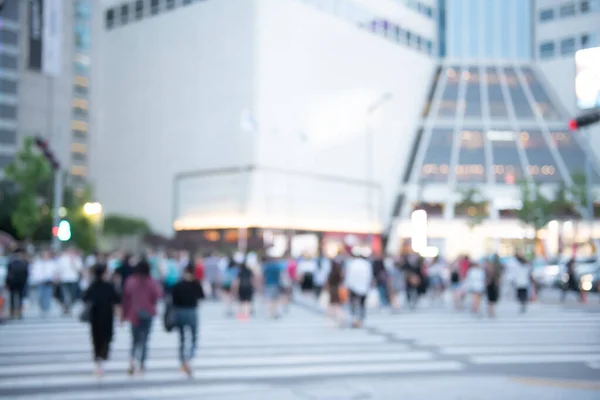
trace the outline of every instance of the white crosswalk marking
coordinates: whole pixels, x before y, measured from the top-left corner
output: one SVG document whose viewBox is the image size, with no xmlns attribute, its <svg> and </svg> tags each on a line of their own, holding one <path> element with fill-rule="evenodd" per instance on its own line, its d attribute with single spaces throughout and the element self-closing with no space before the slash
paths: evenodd
<svg viewBox="0 0 600 400">
<path fill-rule="evenodd" d="M 413 349 L 404 343 L 392 343 L 384 336 L 357 330 L 341 330 L 328 327 L 323 317 L 299 308 L 293 308 L 289 316 L 273 322 L 260 315 L 246 323 L 223 317 L 221 306 L 206 303 L 201 311 L 201 325 L 199 349 L 194 363 L 194 380 L 190 381 L 179 371 L 178 354 L 178 334 L 164 332 L 159 320 L 155 321 L 150 337 L 147 373 L 142 377 L 129 377 L 126 373 L 131 335 L 127 327 L 118 327 L 111 348 L 111 356 L 105 367 L 106 375 L 100 379 L 93 376 L 92 352 L 88 326 L 70 318 L 53 317 L 46 320 L 31 317 L 0 326 L 0 398 L 23 399 L 96 400 L 198 398 L 212 393 L 231 392 L 247 393 L 269 380 L 353 375 L 402 374 L 420 372 L 428 373 L 461 371 L 465 364 L 454 360 L 440 360 L 430 351 Z"/>
<path fill-rule="evenodd" d="M 534 303 L 526 314 L 519 314 L 515 303 L 500 304 L 497 318 L 493 319 L 471 316 L 467 311 L 457 312 L 447 309 L 443 311 L 432 309 L 419 310 L 392 316 L 382 313 L 374 313 L 368 317 L 368 326 L 389 337 L 393 337 L 399 343 L 409 343 L 415 345 L 414 349 L 426 349 L 447 357 L 458 357 L 473 365 L 498 365 L 581 363 L 592 368 L 600 362 L 600 314 L 590 313 L 583 310 L 566 309 L 560 306 L 548 306 Z"/>
</svg>

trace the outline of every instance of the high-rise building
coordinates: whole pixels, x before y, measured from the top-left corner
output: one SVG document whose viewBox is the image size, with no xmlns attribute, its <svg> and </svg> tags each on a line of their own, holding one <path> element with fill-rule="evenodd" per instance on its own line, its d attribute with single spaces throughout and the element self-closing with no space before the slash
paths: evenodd
<svg viewBox="0 0 600 400">
<path fill-rule="evenodd" d="M 0 170 L 11 162 L 25 136 L 41 136 L 46 138 L 60 161 L 62 169 L 68 174 L 70 184 L 79 187 L 87 182 L 88 147 L 87 142 L 90 121 L 89 90 L 91 9 L 93 2 L 89 0 L 7 0 L 0 17 Z"/>
<path fill-rule="evenodd" d="M 443 11 L 440 33 L 445 39 L 434 87 L 415 142 L 414 151 L 408 161 L 407 173 L 400 185 L 391 237 L 410 240 L 413 229 L 411 214 L 418 209 L 425 209 L 428 215 L 428 236 L 432 245 L 445 254 L 471 253 L 474 246 L 481 253 L 501 248 L 508 252 L 528 233 L 515 218 L 515 209 L 520 207 L 518 181 L 531 180 L 540 183 L 544 194 L 551 198 L 559 187 L 571 185 L 578 174 L 584 174 L 587 156 L 592 162 L 591 178 L 594 184 L 600 184 L 598 157 L 599 147 L 580 134 L 569 132 L 567 123 L 576 113 L 574 86 L 575 78 L 574 51 L 592 45 L 593 29 L 598 30 L 599 13 L 591 2 L 537 1 L 508 0 L 494 1 L 447 0 L 440 7 Z M 467 222 L 474 211 L 461 193 L 473 193 L 473 189 L 486 205 L 488 216 L 474 236 Z M 561 50 L 550 55 L 549 43 L 561 43 Z M 549 22 L 560 15 L 569 22 Z M 398 246 L 397 241 L 391 240 L 390 247 Z M 554 23 L 554 27 L 543 26 Z"/>
<path fill-rule="evenodd" d="M 594 178 L 599 172 L 592 146 L 567 130 L 567 121 L 576 110 L 564 101 L 573 96 L 573 55 L 565 53 L 563 61 L 541 60 L 539 50 L 543 41 L 540 9 L 549 5 L 527 0 L 259 0 L 237 1 L 147 0 L 103 0 L 101 12 L 95 14 L 94 79 L 93 103 L 102 117 L 97 119 L 92 176 L 105 211 L 145 217 L 160 234 L 174 231 L 194 244 L 236 240 L 237 233 L 249 227 L 259 242 L 285 231 L 320 232 L 321 237 L 341 232 L 388 234 L 388 250 L 394 251 L 412 234 L 411 213 L 416 209 L 428 210 L 430 243 L 447 255 L 504 244 L 506 250 L 525 233 L 513 215 L 519 195 L 516 185 L 521 178 L 540 182 L 548 194 L 560 184 L 568 185 L 588 155 L 592 160 Z M 489 216 L 472 241 L 465 240 L 468 230 L 458 192 L 475 188 L 488 202 Z M 598 16 L 594 1 L 578 2 L 575 18 L 588 21 Z M 579 26 L 587 32 L 586 46 L 591 46 L 594 25 Z"/>
</svg>

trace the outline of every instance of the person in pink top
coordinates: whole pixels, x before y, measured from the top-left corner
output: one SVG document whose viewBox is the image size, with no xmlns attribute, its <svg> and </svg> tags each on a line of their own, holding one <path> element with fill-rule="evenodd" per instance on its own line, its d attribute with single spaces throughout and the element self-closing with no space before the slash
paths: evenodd
<svg viewBox="0 0 600 400">
<path fill-rule="evenodd" d="M 153 319 L 156 314 L 156 306 L 158 301 L 162 296 L 162 290 L 160 286 L 150 275 L 150 265 L 145 259 L 138 263 L 134 270 L 134 275 L 127 280 L 124 288 L 122 305 L 123 309 L 122 321 L 126 320 L 131 323 L 132 345 L 130 356 L 130 366 L 128 370 L 128 374 L 133 375 L 137 368 L 138 374 L 142 374 L 144 370 L 144 365 L 147 355 L 147 345 Z"/>
</svg>

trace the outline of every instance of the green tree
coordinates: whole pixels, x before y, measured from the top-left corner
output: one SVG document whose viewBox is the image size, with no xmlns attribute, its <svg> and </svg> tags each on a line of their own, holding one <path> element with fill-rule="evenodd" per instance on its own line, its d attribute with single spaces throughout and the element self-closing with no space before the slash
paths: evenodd
<svg viewBox="0 0 600 400">
<path fill-rule="evenodd" d="M 587 180 L 585 174 L 581 173 L 574 173 L 571 178 L 573 183 L 568 190 L 569 195 L 571 198 L 575 209 L 581 214 L 581 210 L 587 210 L 588 202 L 587 184 Z M 596 196 L 592 192 L 592 201 L 594 201 Z"/>
<path fill-rule="evenodd" d="M 554 209 L 555 205 L 552 200 L 548 198 L 541 192 L 539 184 L 522 180 L 519 184 L 521 199 L 521 208 L 517 212 L 517 218 L 524 224 L 534 229 L 535 233 L 535 237 L 534 241 L 537 243 L 539 231 L 549 223 L 554 218 Z"/>
<path fill-rule="evenodd" d="M 39 227 L 43 219 L 42 206 L 49 201 L 46 197 L 40 195 L 40 188 L 46 184 L 52 179 L 52 171 L 51 167 L 43 155 L 35 150 L 33 137 L 25 138 L 23 147 L 16 155 L 14 160 L 5 168 L 4 173 L 6 179 L 10 182 L 14 183 L 16 188 L 16 205 L 11 211 L 11 222 L 19 237 L 23 239 L 30 240 Z"/>
<path fill-rule="evenodd" d="M 456 206 L 457 214 L 462 216 L 466 216 L 468 225 L 471 230 L 485 221 L 489 217 L 488 208 L 488 202 L 477 188 L 473 187 L 467 188 L 459 191 L 460 199 Z"/>
<path fill-rule="evenodd" d="M 143 235 L 151 233 L 150 225 L 143 219 L 127 216 L 112 214 L 113 215 L 108 215 L 104 218 L 103 227 L 103 231 L 106 235 L 120 237 L 134 235 Z"/>
</svg>

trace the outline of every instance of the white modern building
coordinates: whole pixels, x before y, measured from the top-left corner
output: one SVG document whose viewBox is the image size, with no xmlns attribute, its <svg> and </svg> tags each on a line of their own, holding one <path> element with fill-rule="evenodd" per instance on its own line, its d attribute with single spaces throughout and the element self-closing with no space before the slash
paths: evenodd
<svg viewBox="0 0 600 400">
<path fill-rule="evenodd" d="M 382 231 L 382 222 L 390 214 L 396 190 L 431 83 L 436 63 L 434 8 L 411 8 L 401 1 L 374 2 L 278 0 L 163 1 L 105 1 L 98 40 L 97 99 L 101 134 L 96 137 L 93 167 L 97 193 L 107 213 L 115 212 L 148 218 L 153 228 L 166 235 L 178 230 L 255 227 L 317 231 L 370 233 Z"/>
<path fill-rule="evenodd" d="M 566 123 L 575 110 L 566 100 L 574 91 L 554 77 L 563 73 L 565 82 L 574 81 L 573 54 L 559 66 L 550 65 L 554 60 L 538 60 L 543 27 L 538 25 L 541 2 L 514 0 L 449 0 L 445 1 L 371 0 L 102 0 L 102 12 L 96 15 L 92 101 L 98 114 L 90 172 L 105 212 L 145 217 L 156 231 L 169 236 L 175 230 L 192 241 L 215 242 L 244 229 L 274 231 L 380 233 L 389 234 L 388 251 L 397 251 L 401 242 L 414 234 L 409 216 L 416 207 L 430 210 L 429 241 L 448 256 L 468 249 L 482 252 L 502 238 L 521 238 L 524 233 L 516 220 L 502 218 L 502 210 L 511 208 L 518 196 L 514 184 L 520 178 L 542 179 L 549 191 L 559 182 L 567 182 L 588 147 L 566 130 Z M 490 220 L 473 236 L 455 211 L 457 189 L 476 185 L 490 200 Z M 580 18 L 600 18 L 589 1 L 589 13 Z"/>
</svg>

